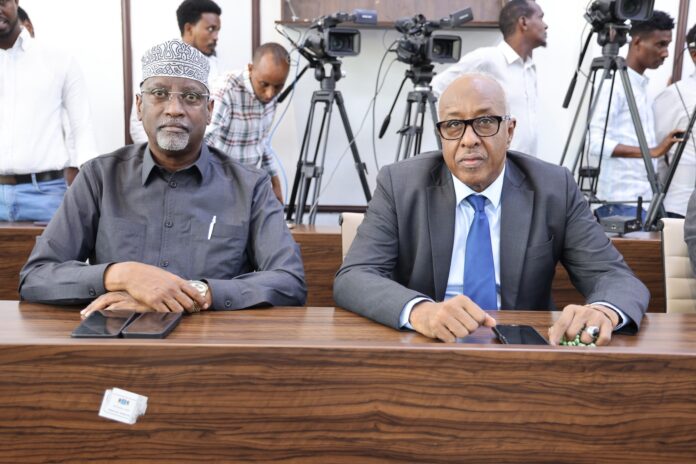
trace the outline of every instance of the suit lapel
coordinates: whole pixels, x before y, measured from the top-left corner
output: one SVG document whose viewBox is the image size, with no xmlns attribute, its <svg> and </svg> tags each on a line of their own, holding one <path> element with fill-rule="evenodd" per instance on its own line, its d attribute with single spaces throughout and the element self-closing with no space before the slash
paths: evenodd
<svg viewBox="0 0 696 464">
<path fill-rule="evenodd" d="M 432 183 L 427 190 L 427 200 L 428 206 L 427 215 L 432 257 L 434 285 L 436 301 L 440 301 L 444 299 L 449 274 L 454 236 L 455 204 L 455 197 L 453 184 L 449 170 L 443 161 L 432 172 Z"/>
<path fill-rule="evenodd" d="M 524 187 L 523 183 L 525 176 L 509 158 L 506 162 L 506 172 L 502 191 L 501 204 L 500 249 L 501 303 L 501 309 L 510 309 L 516 307 L 520 280 L 530 231 L 534 199 L 534 192 Z"/>
</svg>

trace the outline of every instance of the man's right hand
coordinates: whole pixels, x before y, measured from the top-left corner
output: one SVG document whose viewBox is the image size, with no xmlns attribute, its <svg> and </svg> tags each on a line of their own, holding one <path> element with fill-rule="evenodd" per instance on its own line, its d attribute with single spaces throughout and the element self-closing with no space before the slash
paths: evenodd
<svg viewBox="0 0 696 464">
<path fill-rule="evenodd" d="M 496 325 L 496 320 L 485 312 L 467 296 L 459 295 L 442 302 L 434 302 L 424 301 L 417 304 L 412 309 L 409 321 L 415 330 L 422 334 L 431 338 L 437 338 L 445 342 L 453 342 L 459 337 L 463 337 L 472 333 L 480 326 L 492 327 Z"/>
<path fill-rule="evenodd" d="M 682 139 L 681 134 L 682 136 L 683 131 L 679 129 L 675 129 L 670 132 L 660 143 L 659 145 L 654 148 L 650 150 L 651 157 L 656 158 L 663 156 L 668 153 L 672 146 L 676 143 L 680 142 Z"/>
<path fill-rule="evenodd" d="M 104 284 L 107 291 L 125 291 L 136 300 L 158 312 L 176 312 L 191 311 L 194 307 L 195 300 L 201 308 L 208 309 L 208 305 L 204 297 L 184 279 L 171 273 L 154 266 L 136 262 L 125 262 L 110 265 L 104 275 Z"/>
</svg>

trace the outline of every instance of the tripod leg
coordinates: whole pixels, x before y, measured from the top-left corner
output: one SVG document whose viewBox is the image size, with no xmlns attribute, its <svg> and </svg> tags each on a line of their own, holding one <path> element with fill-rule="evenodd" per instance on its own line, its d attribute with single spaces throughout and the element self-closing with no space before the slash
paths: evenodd
<svg viewBox="0 0 696 464">
<path fill-rule="evenodd" d="M 436 106 L 435 104 L 436 100 L 435 96 L 429 90 L 428 95 L 428 101 L 430 109 L 435 137 L 438 146 L 438 150 L 442 150 L 442 145 L 440 137 L 436 125 L 438 121 L 438 116 Z"/>
<path fill-rule="evenodd" d="M 295 201 L 298 193 L 298 189 L 303 178 L 304 167 L 307 161 L 307 157 L 310 140 L 311 131 L 314 114 L 317 101 L 313 97 L 312 100 L 302 141 L 301 149 L 292 188 L 291 195 L 288 201 L 288 207 L 286 217 L 286 221 L 292 221 L 293 215 L 295 211 Z M 304 207 L 300 204 L 300 208 Z"/>
<path fill-rule="evenodd" d="M 340 91 L 336 91 L 335 94 L 336 101 L 346 134 L 349 140 L 353 158 L 367 203 L 371 200 L 371 195 L 366 175 L 367 171 L 365 163 L 361 159 L 358 152 L 354 137 L 345 108 L 342 95 Z"/>
<path fill-rule="evenodd" d="M 581 114 L 583 105 L 589 85 L 592 80 L 588 77 L 585 82 L 572 123 L 570 129 L 564 148 L 561 159 L 559 165 L 564 166 L 565 161 L 572 138 L 574 134 L 574 130 Z M 596 74 L 596 70 L 594 70 L 593 73 Z M 572 165 L 576 165 L 575 161 Z"/>
<path fill-rule="evenodd" d="M 414 125 L 412 129 L 414 133 L 415 139 L 413 154 L 413 157 L 421 152 L 422 139 L 425 115 L 427 98 L 427 95 L 423 93 L 419 94 L 418 106 Z"/>
<path fill-rule="evenodd" d="M 332 91 L 326 103 L 320 134 L 318 135 L 315 153 L 315 162 L 321 149 L 321 156 L 317 165 L 316 161 L 313 175 L 315 179 L 314 188 L 310 205 L 308 224 L 315 224 L 318 202 L 321 191 L 321 187 L 327 150 L 328 146 L 330 123 L 335 96 L 335 92 Z M 309 182 L 306 186 L 305 197 L 308 197 L 310 187 Z"/>
<path fill-rule="evenodd" d="M 301 183 L 299 187 L 299 193 L 297 217 L 297 223 L 302 223 L 311 185 L 312 179 L 317 177 L 318 172 L 323 170 L 323 163 L 317 166 L 317 158 L 321 145 L 324 132 L 327 127 L 327 121 L 330 116 L 331 104 L 331 99 L 323 99 L 324 95 L 317 94 L 317 101 L 321 101 L 324 105 L 321 123 L 313 155 L 312 162 L 306 162 L 303 170 Z M 309 145 L 307 148 L 306 157 L 308 157 Z M 312 136 L 308 135 L 308 144 Z"/>
<path fill-rule="evenodd" d="M 406 146 L 406 150 L 402 151 L 402 147 L 404 146 L 404 141 L 408 141 L 410 137 L 408 130 L 410 126 L 411 114 L 413 101 L 408 96 L 407 102 L 407 106 L 404 114 L 403 123 L 401 127 L 398 132 L 399 134 L 399 138 L 398 142 L 395 162 L 397 162 L 401 159 L 405 159 L 408 155 L 408 143 Z"/>
</svg>

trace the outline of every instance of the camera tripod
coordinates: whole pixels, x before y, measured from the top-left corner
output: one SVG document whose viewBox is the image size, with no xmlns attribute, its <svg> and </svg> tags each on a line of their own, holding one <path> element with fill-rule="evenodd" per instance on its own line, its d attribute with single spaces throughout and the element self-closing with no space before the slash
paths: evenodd
<svg viewBox="0 0 696 464">
<path fill-rule="evenodd" d="M 664 208 L 661 203 L 657 203 L 661 190 L 655 171 L 630 81 L 625 60 L 618 55 L 619 48 L 625 41 L 625 31 L 619 32 L 617 41 L 604 44 L 602 50 L 602 56 L 593 59 L 590 69 L 590 74 L 585 83 L 559 165 L 564 165 L 565 160 L 575 127 L 582 111 L 584 101 L 590 84 L 594 85 L 598 70 L 603 72 L 596 94 L 590 96 L 588 113 L 583 137 L 573 162 L 571 172 L 578 170 L 578 184 L 583 192 L 587 195 L 590 202 L 599 202 L 595 197 L 599 174 L 601 170 L 602 152 L 599 156 L 599 163 L 597 168 L 582 166 L 578 168 L 585 150 L 585 146 L 592 119 L 598 103 L 596 96 L 600 95 L 605 81 L 611 78 L 613 94 L 613 83 L 618 72 L 626 98 L 629 111 L 634 128 L 645 167 L 647 177 L 653 196 L 646 218 L 652 217 L 654 221 L 658 214 L 662 218 L 665 214 Z M 569 103 L 575 80 L 575 76 L 565 100 L 564 107 Z M 606 134 L 610 107 L 606 107 L 607 117 L 605 121 L 604 134 Z M 652 223 L 647 220 L 644 225 L 644 230 L 650 230 Z M 590 39 L 590 34 L 583 50 L 580 61 L 586 50 Z M 611 92 L 608 105 L 611 105 Z"/>
<path fill-rule="evenodd" d="M 371 196 L 366 176 L 367 170 L 359 155 L 344 103 L 343 97 L 340 91 L 335 90 L 336 82 L 341 76 L 340 61 L 334 59 L 328 62 L 331 66 L 331 72 L 326 75 L 323 62 L 310 62 L 310 66 L 315 68 L 315 78 L 321 82 L 321 90 L 313 91 L 310 109 L 302 141 L 301 149 L 287 210 L 286 220 L 290 222 L 301 223 L 303 218 L 313 180 L 314 184 L 310 206 L 316 205 L 320 194 L 327 148 L 329 141 L 329 128 L 334 103 L 338 108 L 343 126 L 350 145 L 350 149 L 366 200 L 370 202 Z M 324 109 L 313 153 L 310 160 L 310 148 L 315 111 L 318 104 L 324 104 Z M 316 208 L 311 207 L 309 213 L 309 223 L 314 225 L 316 217 Z M 293 215 L 296 211 L 296 217 L 293 222 Z"/>
<path fill-rule="evenodd" d="M 431 81 L 434 75 L 432 71 L 435 66 L 431 64 L 416 66 L 412 66 L 407 70 L 388 114 L 383 123 L 378 137 L 382 138 L 390 122 L 391 116 L 402 89 L 408 78 L 414 83 L 414 90 L 409 92 L 407 98 L 407 103 L 402 126 L 397 132 L 399 136 L 395 161 L 408 158 L 410 156 L 419 154 L 421 150 L 424 123 L 426 110 L 430 109 L 434 129 L 437 122 L 436 98 L 432 92 Z M 435 128 L 436 141 L 438 145 L 438 149 L 442 149 L 440 139 Z M 416 104 L 416 112 L 412 111 Z"/>
</svg>

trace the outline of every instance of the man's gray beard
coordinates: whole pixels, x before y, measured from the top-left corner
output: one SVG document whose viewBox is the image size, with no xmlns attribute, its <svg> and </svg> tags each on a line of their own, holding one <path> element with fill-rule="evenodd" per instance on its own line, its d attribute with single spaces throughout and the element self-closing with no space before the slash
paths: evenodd
<svg viewBox="0 0 696 464">
<path fill-rule="evenodd" d="M 167 151 L 180 151 L 186 148 L 189 142 L 189 132 L 181 133 L 167 133 L 160 130 L 157 134 L 157 143 L 160 148 Z"/>
</svg>

